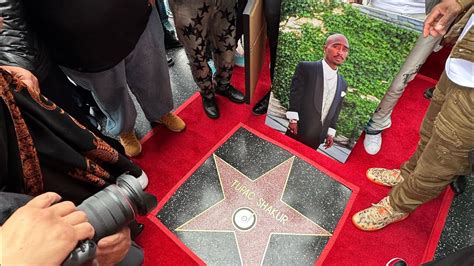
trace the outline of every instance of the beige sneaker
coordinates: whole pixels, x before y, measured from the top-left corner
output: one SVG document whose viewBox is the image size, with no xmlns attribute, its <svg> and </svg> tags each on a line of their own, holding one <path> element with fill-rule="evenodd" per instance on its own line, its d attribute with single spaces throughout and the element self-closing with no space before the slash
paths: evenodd
<svg viewBox="0 0 474 266">
<path fill-rule="evenodd" d="M 404 178 L 400 175 L 400 170 L 396 169 L 375 168 L 371 168 L 367 170 L 366 175 L 369 180 L 377 184 L 385 186 L 392 187 L 402 182 L 403 182 Z"/>
<path fill-rule="evenodd" d="M 125 150 L 126 155 L 130 157 L 132 157 L 136 156 L 140 154 L 142 149 L 141 144 L 137 138 L 134 132 L 129 132 L 131 133 L 124 133 L 119 136 L 120 143 L 121 143 Z"/>
<path fill-rule="evenodd" d="M 186 126 L 185 122 L 179 117 L 176 115 L 172 113 L 168 113 L 164 115 L 159 119 L 158 123 L 162 124 L 171 131 L 174 132 L 180 132 L 184 130 Z"/>
<path fill-rule="evenodd" d="M 378 204 L 372 204 L 372 206 L 353 215 L 352 220 L 353 224 L 359 229 L 365 231 L 375 231 L 383 228 L 390 224 L 406 219 L 409 215 L 408 213 L 400 212 L 393 209 L 390 205 L 389 196 L 383 198 Z"/>
</svg>

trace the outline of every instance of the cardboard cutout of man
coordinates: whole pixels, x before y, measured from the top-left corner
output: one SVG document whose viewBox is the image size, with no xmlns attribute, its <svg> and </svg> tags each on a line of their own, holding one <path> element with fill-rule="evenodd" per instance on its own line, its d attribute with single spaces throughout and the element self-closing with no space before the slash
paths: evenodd
<svg viewBox="0 0 474 266">
<path fill-rule="evenodd" d="M 342 106 L 342 102 L 347 90 L 347 83 L 338 72 L 338 66 L 343 64 L 348 55 L 349 49 L 349 44 L 347 38 L 341 34 L 333 34 L 327 38 L 324 48 L 324 59 L 314 62 L 301 62 L 297 65 L 295 73 L 293 77 L 290 92 L 290 99 L 289 108 L 286 115 L 289 120 L 289 125 L 286 134 L 291 137 L 315 149 L 317 149 L 321 143 L 325 142 L 325 148 L 330 148 L 333 144 L 333 139 L 336 133 L 336 123 Z"/>
</svg>

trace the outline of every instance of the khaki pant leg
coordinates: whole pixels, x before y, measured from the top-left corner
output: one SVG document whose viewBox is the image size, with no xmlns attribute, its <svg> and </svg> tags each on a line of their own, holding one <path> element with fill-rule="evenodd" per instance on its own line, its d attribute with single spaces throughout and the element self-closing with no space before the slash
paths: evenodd
<svg viewBox="0 0 474 266">
<path fill-rule="evenodd" d="M 420 127 L 420 138 L 417 149 L 410 159 L 403 164 L 400 170 L 403 177 L 406 179 L 410 178 L 416 166 L 419 159 L 432 135 L 433 127 L 434 122 L 437 116 L 441 109 L 446 97 L 446 89 L 447 89 L 449 80 L 444 72 L 441 77 L 436 86 L 431 102 Z"/>
<path fill-rule="evenodd" d="M 467 174 L 469 170 L 468 152 L 474 148 L 474 89 L 460 86 L 450 81 L 444 73 L 434 93 L 432 105 L 442 104 L 437 116 L 429 111 L 436 112 L 435 107 L 429 109 L 422 126 L 422 135 L 425 126 L 432 129 L 432 136 L 421 136 L 422 139 L 415 154 L 407 164 L 414 163 L 416 166 L 408 178 L 400 184 L 394 187 L 390 193 L 390 203 L 398 211 L 411 212 L 420 205 L 438 196 L 442 191 L 453 179 L 457 175 Z M 433 124 L 429 126 L 430 118 L 435 116 Z M 423 141 L 427 138 L 427 143 L 423 149 Z"/>
</svg>

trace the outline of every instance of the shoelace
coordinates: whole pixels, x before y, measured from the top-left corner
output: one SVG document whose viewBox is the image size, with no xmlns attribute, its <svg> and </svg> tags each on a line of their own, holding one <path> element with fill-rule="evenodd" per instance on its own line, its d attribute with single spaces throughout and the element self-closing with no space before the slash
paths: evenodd
<svg viewBox="0 0 474 266">
<path fill-rule="evenodd" d="M 377 136 L 375 135 L 367 135 L 368 139 L 368 142 L 371 144 L 377 144 L 378 142 L 378 138 L 374 136 Z"/>
<path fill-rule="evenodd" d="M 393 215 L 393 211 L 390 206 L 386 206 L 388 205 L 383 201 L 382 202 L 376 203 L 372 203 L 372 205 L 373 207 L 382 208 L 386 210 L 392 217 Z M 377 211 L 377 215 L 380 216 L 380 215 Z"/>
</svg>

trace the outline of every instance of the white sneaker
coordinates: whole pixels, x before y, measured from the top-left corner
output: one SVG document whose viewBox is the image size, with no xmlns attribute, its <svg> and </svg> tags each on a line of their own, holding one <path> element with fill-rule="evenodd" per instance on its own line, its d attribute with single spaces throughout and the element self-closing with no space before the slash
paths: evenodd
<svg viewBox="0 0 474 266">
<path fill-rule="evenodd" d="M 382 139 L 381 134 L 383 133 L 381 133 L 374 135 L 366 134 L 364 140 L 364 145 L 365 151 L 369 154 L 374 155 L 378 153 L 380 151 L 382 143 Z"/>
<path fill-rule="evenodd" d="M 139 182 L 143 190 L 144 189 L 147 187 L 148 183 L 148 178 L 145 172 L 142 169 L 142 175 L 137 178 L 137 179 Z"/>
</svg>

